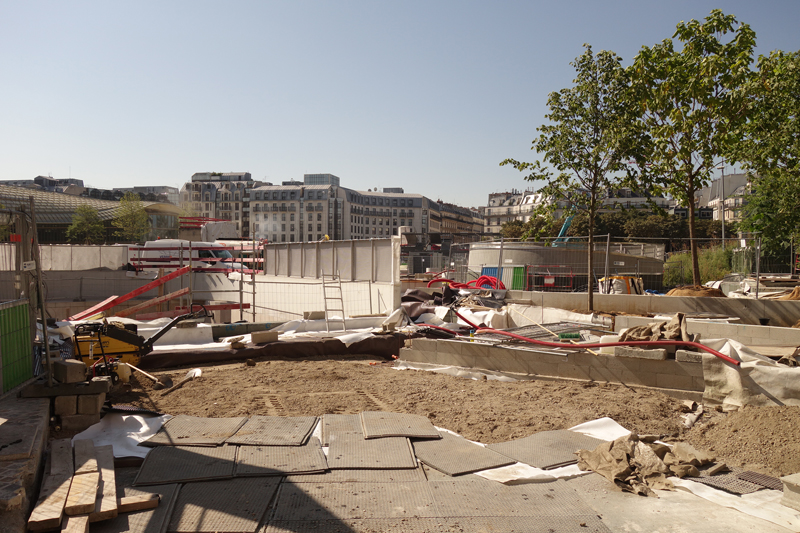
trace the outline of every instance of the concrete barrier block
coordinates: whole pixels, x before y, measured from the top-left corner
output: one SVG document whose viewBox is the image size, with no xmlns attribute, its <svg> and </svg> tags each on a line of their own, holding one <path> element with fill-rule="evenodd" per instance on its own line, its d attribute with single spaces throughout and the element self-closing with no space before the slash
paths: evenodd
<svg viewBox="0 0 800 533">
<path fill-rule="evenodd" d="M 106 393 L 99 393 L 101 394 L 83 395 L 78 396 L 77 401 L 77 414 L 88 415 L 99 414 L 105 400 Z"/>
<path fill-rule="evenodd" d="M 677 370 L 673 372 L 682 375 L 696 376 L 703 377 L 703 369 L 702 364 L 682 362 L 675 361 L 674 364 Z"/>
<path fill-rule="evenodd" d="M 669 373 L 667 374 L 656 374 L 656 387 L 663 388 L 681 390 L 696 390 L 694 387 L 693 376 L 679 375 Z"/>
<path fill-rule="evenodd" d="M 676 351 L 676 361 L 683 363 L 702 363 L 702 353 L 698 352 L 686 350 L 680 350 L 680 349 Z"/>
<path fill-rule="evenodd" d="M 77 395 L 69 395 L 67 396 L 58 396 L 54 398 L 54 414 L 58 416 L 68 416 L 77 414 Z"/>
<path fill-rule="evenodd" d="M 60 359 L 53 362 L 53 377 L 61 383 L 78 383 L 86 380 L 86 365 L 81 361 L 74 359 L 66 360 L 64 359 Z"/>
<path fill-rule="evenodd" d="M 535 360 L 528 360 L 524 361 L 527 367 L 527 373 L 533 375 L 555 377 L 559 377 L 558 368 L 558 364 L 549 363 Z"/>
<path fill-rule="evenodd" d="M 100 414 L 78 414 L 74 415 L 61 417 L 61 429 L 67 431 L 80 431 L 84 430 L 100 421 Z"/>
<path fill-rule="evenodd" d="M 462 348 L 464 343 L 460 341 L 449 341 L 443 340 L 437 342 L 436 347 L 436 351 L 445 354 L 449 354 L 462 355 Z"/>
<path fill-rule="evenodd" d="M 575 379 L 590 380 L 591 378 L 589 371 L 589 367 L 567 363 L 562 363 L 557 366 L 558 376 L 562 377 Z"/>
<path fill-rule="evenodd" d="M 416 338 L 411 340 L 413 349 L 424 351 L 428 351 L 437 352 L 437 341 L 432 339 Z"/>
<path fill-rule="evenodd" d="M 693 383 L 693 390 L 700 391 L 704 391 L 705 389 L 705 382 L 703 377 L 694 376 L 692 377 Z"/>
<path fill-rule="evenodd" d="M 643 349 L 625 346 L 614 346 L 614 355 L 617 357 L 630 357 L 639 359 L 660 360 L 667 360 L 667 351 L 664 349 Z"/>
<path fill-rule="evenodd" d="M 520 358 L 517 350 L 513 350 L 502 348 L 491 347 L 489 351 L 489 358 L 494 359 L 498 370 L 517 373 L 528 373 L 527 366 Z"/>
<path fill-rule="evenodd" d="M 484 358 L 489 356 L 489 350 L 491 346 L 473 342 L 464 342 L 462 348 L 462 355 L 476 357 L 480 357 Z"/>
<path fill-rule="evenodd" d="M 662 373 L 677 373 L 681 374 L 685 373 L 680 368 L 675 361 L 669 360 L 659 361 L 661 360 L 639 359 L 639 371 L 650 372 L 655 374 Z"/>
<path fill-rule="evenodd" d="M 600 367 L 607 368 L 614 372 L 622 372 L 626 371 L 635 372 L 639 370 L 640 364 L 640 360 L 635 358 L 622 357 L 618 358 L 611 354 L 600 354 L 591 364 L 592 367 Z"/>
</svg>

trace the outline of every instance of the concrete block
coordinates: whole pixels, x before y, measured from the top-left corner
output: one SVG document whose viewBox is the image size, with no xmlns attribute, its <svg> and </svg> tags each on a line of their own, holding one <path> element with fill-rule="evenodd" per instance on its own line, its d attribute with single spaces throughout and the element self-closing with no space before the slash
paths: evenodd
<svg viewBox="0 0 800 533">
<path fill-rule="evenodd" d="M 705 389 L 705 382 L 703 377 L 702 376 L 698 377 L 693 375 L 692 379 L 693 383 L 692 385 L 692 389 L 698 391 L 704 391 Z"/>
<path fill-rule="evenodd" d="M 442 340 L 437 342 L 436 351 L 442 353 L 447 354 L 462 355 L 462 348 L 464 343 L 459 341 L 450 341 Z"/>
<path fill-rule="evenodd" d="M 321 320 L 325 319 L 325 311 L 304 311 L 303 316 L 303 320 Z"/>
<path fill-rule="evenodd" d="M 558 365 L 558 376 L 567 378 L 587 380 L 591 379 L 589 369 L 590 368 L 569 363 L 563 363 Z"/>
<path fill-rule="evenodd" d="M 591 364 L 592 368 L 602 368 L 607 369 L 613 372 L 635 372 L 639 370 L 641 361 L 635 358 L 620 357 L 618 358 L 613 355 L 605 354 L 601 354 L 593 360 Z"/>
<path fill-rule="evenodd" d="M 676 351 L 676 361 L 684 363 L 702 363 L 702 356 L 701 352 L 698 352 L 686 350 L 680 350 L 680 349 Z"/>
<path fill-rule="evenodd" d="M 639 371 L 648 372 L 655 374 L 662 373 L 677 373 L 681 374 L 685 373 L 681 370 L 676 361 L 669 360 L 665 360 L 639 359 L 639 365 L 638 367 Z"/>
<path fill-rule="evenodd" d="M 100 414 L 76 414 L 78 415 L 62 416 L 61 419 L 61 429 L 67 431 L 81 431 L 86 429 L 92 425 L 98 423 L 100 420 Z"/>
<path fill-rule="evenodd" d="M 67 396 L 58 396 L 54 398 L 54 414 L 58 416 L 68 416 L 77 414 L 77 395 L 69 395 Z"/>
<path fill-rule="evenodd" d="M 469 356 L 478 357 L 482 357 L 484 358 L 489 356 L 489 352 L 490 346 L 478 343 L 463 343 L 462 350 L 462 355 Z"/>
<path fill-rule="evenodd" d="M 92 415 L 99 414 L 105 400 L 106 394 L 101 392 L 100 394 L 84 395 L 77 396 L 77 413 L 83 415 Z"/>
<path fill-rule="evenodd" d="M 800 474 L 795 474 L 782 477 L 781 480 L 783 483 L 783 497 L 780 503 L 783 505 L 800 511 Z"/>
<path fill-rule="evenodd" d="M 703 377 L 703 369 L 702 364 L 681 362 L 675 361 L 673 366 L 677 369 L 672 372 L 681 375 L 686 375 L 694 377 Z"/>
<path fill-rule="evenodd" d="M 81 361 L 74 359 L 67 360 L 63 359 L 58 360 L 53 362 L 53 377 L 61 383 L 63 384 L 70 383 L 78 383 L 86 380 L 86 372 L 87 368 L 85 364 Z"/>
<path fill-rule="evenodd" d="M 251 340 L 253 343 L 257 343 L 274 342 L 278 340 L 279 332 L 275 331 L 260 331 L 256 332 L 251 332 Z"/>
<path fill-rule="evenodd" d="M 691 376 L 671 374 L 656 374 L 656 386 L 660 388 L 683 390 L 694 390 L 693 377 Z"/>
<path fill-rule="evenodd" d="M 641 359 L 658 360 L 667 360 L 667 351 L 664 349 L 651 349 L 649 350 L 625 346 L 614 346 L 614 355 L 617 357 L 629 357 Z"/>
<path fill-rule="evenodd" d="M 432 339 L 420 338 L 412 339 L 412 348 L 418 350 L 436 352 L 437 350 L 437 341 Z"/>
</svg>

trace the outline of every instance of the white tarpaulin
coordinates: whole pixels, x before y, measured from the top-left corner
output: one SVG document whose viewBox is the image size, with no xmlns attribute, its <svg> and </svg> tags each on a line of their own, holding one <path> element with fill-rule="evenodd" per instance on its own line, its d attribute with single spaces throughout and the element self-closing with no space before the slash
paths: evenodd
<svg viewBox="0 0 800 533">
<path fill-rule="evenodd" d="M 724 361 L 710 354 L 703 353 L 703 372 L 705 385 L 704 404 L 711 406 L 721 405 L 724 411 L 737 410 L 745 405 L 762 406 L 800 405 L 800 367 L 790 367 L 776 362 L 769 358 L 759 354 L 737 341 L 725 339 L 704 340 L 705 345 L 741 362 L 739 367 Z"/>
<path fill-rule="evenodd" d="M 171 419 L 172 415 L 153 416 L 149 415 L 128 415 L 117 413 L 109 413 L 104 416 L 99 423 L 93 425 L 84 431 L 74 436 L 72 442 L 76 440 L 91 439 L 95 446 L 112 445 L 114 457 L 145 457 L 151 448 L 138 446 L 139 443 L 145 441 L 156 433 L 167 420 Z"/>
</svg>

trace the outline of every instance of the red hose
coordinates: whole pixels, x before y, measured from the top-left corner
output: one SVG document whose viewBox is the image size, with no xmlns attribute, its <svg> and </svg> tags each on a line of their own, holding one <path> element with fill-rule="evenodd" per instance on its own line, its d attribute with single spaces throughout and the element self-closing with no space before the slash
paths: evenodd
<svg viewBox="0 0 800 533">
<path fill-rule="evenodd" d="M 740 362 L 721 353 L 696 342 L 688 342 L 672 340 L 664 340 L 662 341 L 632 341 L 588 344 L 578 344 L 573 346 L 584 348 L 597 348 L 617 346 L 691 346 L 707 352 L 736 366 L 740 366 Z M 544 346 L 562 348 L 566 345 L 562 343 L 558 343 L 531 339 L 509 332 L 487 328 L 478 328 L 477 333 L 485 332 L 498 334 L 507 336 L 534 344 Z"/>
<path fill-rule="evenodd" d="M 448 282 L 453 289 L 469 289 L 480 288 L 484 285 L 490 285 L 492 288 L 505 290 L 506 288 L 503 283 L 494 277 L 482 275 L 482 276 L 465 284 L 453 281 L 453 280 L 442 278 L 433 279 L 427 283 L 427 287 L 430 288 L 432 284 L 439 282 Z"/>
</svg>

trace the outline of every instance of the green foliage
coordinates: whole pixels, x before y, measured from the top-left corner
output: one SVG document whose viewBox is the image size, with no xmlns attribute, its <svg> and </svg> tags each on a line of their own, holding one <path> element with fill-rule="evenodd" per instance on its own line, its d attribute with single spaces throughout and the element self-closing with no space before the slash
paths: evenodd
<svg viewBox="0 0 800 533">
<path fill-rule="evenodd" d="M 126 241 L 133 242 L 142 241 L 150 230 L 150 220 L 138 195 L 127 191 L 120 201 L 120 206 L 117 212 L 117 217 L 112 221 L 112 225 L 118 230 L 114 234 Z"/>
<path fill-rule="evenodd" d="M 530 163 L 507 159 L 500 165 L 513 165 L 518 171 L 530 173 L 524 178 L 530 181 L 543 180 L 548 183 L 540 190 L 546 198 L 566 202 L 569 212 L 586 211 L 589 222 L 589 251 L 592 247 L 594 218 L 601 204 L 601 196 L 618 182 L 617 176 L 627 168 L 626 163 L 629 158 L 627 141 L 635 123 L 635 117 L 626 100 L 628 89 L 627 73 L 621 65 L 621 60 L 614 52 L 602 51 L 595 55 L 590 45 L 585 45 L 585 52 L 570 64 L 577 70 L 573 86 L 550 94 L 547 103 L 549 111 L 544 117 L 550 122 L 537 128 L 541 135 L 532 142 L 532 150 L 544 155 L 542 160 Z M 593 309 L 593 293 L 590 280 L 588 308 Z M 594 255 L 587 252 L 590 272 Z"/>
<path fill-rule="evenodd" d="M 736 145 L 729 156 L 757 175 L 752 178 L 752 193 L 745 208 L 744 230 L 761 234 L 763 248 L 774 253 L 785 248 L 800 235 L 800 151 L 800 55 L 800 51 L 788 54 L 775 50 L 768 57 L 760 56 L 757 72 L 744 92 L 750 99 L 751 107 L 750 120 L 744 127 L 744 141 Z"/>
<path fill-rule="evenodd" d="M 520 239 L 525 231 L 525 223 L 518 220 L 514 220 L 503 223 L 501 227 L 501 235 L 506 239 Z"/>
<path fill-rule="evenodd" d="M 72 217 L 72 222 L 66 231 L 66 237 L 71 242 L 79 242 L 85 244 L 92 244 L 105 242 L 105 226 L 96 209 L 88 205 L 81 205 L 76 210 Z"/>
<path fill-rule="evenodd" d="M 732 272 L 731 265 L 733 246 L 716 246 L 699 249 L 700 284 L 712 281 L 720 280 Z M 665 287 L 673 287 L 692 283 L 692 264 L 691 255 L 687 253 L 674 253 L 668 259 L 664 267 L 664 279 L 663 283 Z"/>
<path fill-rule="evenodd" d="M 649 138 L 644 150 L 634 158 L 638 168 L 639 178 L 645 186 L 672 195 L 682 206 L 694 206 L 695 192 L 707 185 L 721 156 L 730 152 L 748 115 L 747 97 L 742 90 L 750 80 L 755 34 L 747 24 L 739 23 L 733 16 L 714 9 L 702 24 L 695 20 L 678 24 L 674 37 L 682 44 L 676 49 L 671 38 L 651 47 L 643 47 L 629 69 L 635 101 L 642 114 L 641 120 Z M 692 243 L 692 263 L 693 281 L 699 284 L 700 278 L 697 245 Z M 689 225 L 690 235 L 696 238 L 694 212 L 690 208 Z"/>
</svg>

